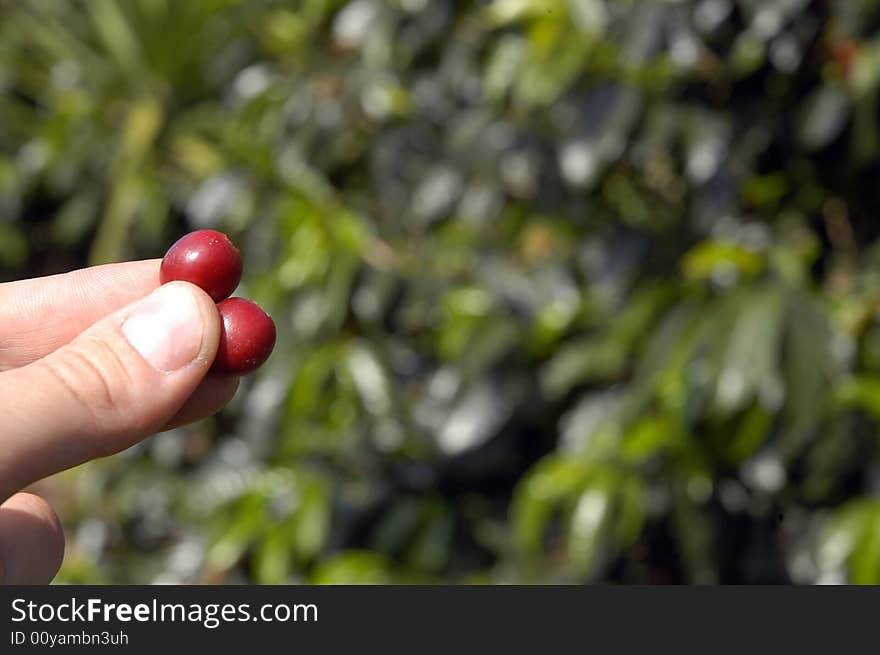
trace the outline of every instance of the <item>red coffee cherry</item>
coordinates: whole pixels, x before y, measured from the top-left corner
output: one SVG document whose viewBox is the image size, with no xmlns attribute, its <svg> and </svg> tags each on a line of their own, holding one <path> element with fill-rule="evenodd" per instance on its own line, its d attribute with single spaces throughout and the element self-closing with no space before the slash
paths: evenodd
<svg viewBox="0 0 880 655">
<path fill-rule="evenodd" d="M 221 301 L 217 306 L 222 322 L 221 336 L 212 371 L 217 373 L 243 375 L 251 372 L 263 364 L 269 357 L 274 347 L 276 339 L 276 328 L 272 319 L 257 304 L 243 298 L 235 297 Z"/>
<path fill-rule="evenodd" d="M 214 301 L 218 302 L 230 296 L 239 283 L 242 272 L 242 261 L 240 253 L 225 234 L 214 230 L 199 230 L 185 235 L 170 247 L 162 261 L 160 269 L 160 284 L 176 280 L 189 282 L 198 286 L 208 293 Z"/>
</svg>

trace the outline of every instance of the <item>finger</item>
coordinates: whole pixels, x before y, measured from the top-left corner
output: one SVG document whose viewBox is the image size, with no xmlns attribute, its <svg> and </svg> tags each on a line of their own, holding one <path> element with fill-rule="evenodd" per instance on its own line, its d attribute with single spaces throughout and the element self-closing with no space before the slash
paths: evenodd
<svg viewBox="0 0 880 655">
<path fill-rule="evenodd" d="M 208 375 L 174 417 L 163 427 L 162 431 L 171 429 L 203 419 L 216 413 L 222 409 L 232 400 L 239 386 L 240 378 L 232 376 L 218 376 Z"/>
<path fill-rule="evenodd" d="M 210 297 L 200 289 L 186 282 L 174 282 L 161 286 L 146 298 L 96 323 L 67 345 L 28 366 L 0 373 L 0 495 L 1 499 L 35 481 L 82 462 L 120 451 L 162 428 L 178 413 L 206 375 L 216 353 L 220 331 L 219 313 Z"/>
<path fill-rule="evenodd" d="M 78 334 L 102 318 L 151 293 L 159 284 L 160 259 L 92 267 L 59 275 L 0 284 L 0 371 L 24 366 L 45 356 L 74 339 Z"/>
<path fill-rule="evenodd" d="M 13 496 L 0 506 L 0 584 L 48 584 L 53 579 L 61 564 L 64 552 L 64 539 L 62 527 L 55 513 L 49 504 L 38 496 L 27 493 L 20 493 Z"/>
</svg>

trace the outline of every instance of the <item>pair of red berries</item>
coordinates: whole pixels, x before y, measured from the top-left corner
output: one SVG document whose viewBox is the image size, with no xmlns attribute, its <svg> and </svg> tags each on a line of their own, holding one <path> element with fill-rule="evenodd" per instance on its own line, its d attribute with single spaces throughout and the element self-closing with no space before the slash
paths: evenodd
<svg viewBox="0 0 880 655">
<path fill-rule="evenodd" d="M 212 368 L 215 373 L 242 375 L 254 371 L 267 360 L 275 345 L 276 329 L 273 321 L 257 304 L 243 298 L 229 297 L 239 283 L 242 272 L 241 254 L 225 234 L 212 230 L 200 230 L 185 235 L 170 247 L 162 261 L 160 269 L 160 284 L 172 281 L 186 281 L 197 285 L 210 295 L 217 305 L 222 327 L 218 349 Z"/>
</svg>

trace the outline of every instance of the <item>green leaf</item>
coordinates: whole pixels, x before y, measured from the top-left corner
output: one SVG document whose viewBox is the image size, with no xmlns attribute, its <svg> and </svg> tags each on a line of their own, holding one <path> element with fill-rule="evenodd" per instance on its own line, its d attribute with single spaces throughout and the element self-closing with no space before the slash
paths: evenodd
<svg viewBox="0 0 880 655">
<path fill-rule="evenodd" d="M 720 241 L 705 241 L 690 250 L 683 260 L 682 267 L 685 278 L 692 282 L 705 282 L 720 274 L 726 274 L 733 272 L 744 278 L 754 277 L 761 271 L 764 265 L 764 259 L 761 254 L 746 248 L 736 243 Z"/>
<path fill-rule="evenodd" d="M 319 585 L 379 585 L 393 583 L 388 563 L 384 557 L 377 553 L 362 551 L 349 551 L 337 555 L 321 563 L 312 576 L 311 583 Z"/>
<path fill-rule="evenodd" d="M 560 502 L 570 497 L 580 489 L 590 473 L 590 468 L 581 461 L 556 456 L 546 458 L 533 468 L 517 486 L 513 502 L 512 517 L 515 542 L 524 552 L 534 554 L 541 551 L 546 526 Z"/>
<path fill-rule="evenodd" d="M 621 446 L 621 456 L 630 461 L 641 462 L 659 454 L 674 446 L 680 439 L 680 429 L 670 417 L 663 415 L 646 417 L 625 432 Z"/>
<path fill-rule="evenodd" d="M 253 565 L 255 581 L 259 584 L 270 585 L 282 584 L 287 581 L 291 570 L 291 529 L 289 525 L 284 524 L 271 527 L 260 541 L 255 549 Z"/>
<path fill-rule="evenodd" d="M 317 557 L 324 546 L 330 528 L 331 512 L 329 490 L 323 480 L 313 479 L 307 482 L 302 490 L 299 504 L 295 516 L 295 533 L 293 543 L 298 558 L 308 561 Z"/>
<path fill-rule="evenodd" d="M 849 582 L 853 584 L 875 585 L 880 583 L 880 501 L 864 498 L 857 498 L 847 503 L 837 510 L 823 533 L 819 550 L 819 563 L 822 568 L 832 571 L 845 563 Z"/>
<path fill-rule="evenodd" d="M 780 385 L 779 365 L 783 312 L 786 306 L 784 294 L 774 287 L 765 287 L 739 297 L 736 304 L 737 317 L 725 337 L 726 342 L 720 363 L 715 393 L 715 405 L 722 413 L 730 413 L 740 410 L 760 392 Z"/>
</svg>

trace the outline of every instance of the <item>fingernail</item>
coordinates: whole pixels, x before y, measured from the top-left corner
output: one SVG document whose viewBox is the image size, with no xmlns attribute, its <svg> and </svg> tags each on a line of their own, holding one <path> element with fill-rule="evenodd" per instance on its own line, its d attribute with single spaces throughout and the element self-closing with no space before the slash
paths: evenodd
<svg viewBox="0 0 880 655">
<path fill-rule="evenodd" d="M 160 287 L 138 305 L 125 321 L 122 327 L 123 334 L 132 346 L 153 368 L 165 372 L 175 371 L 191 363 L 199 353 L 202 345 L 204 327 L 195 296 L 185 285 L 171 283 Z"/>
</svg>

